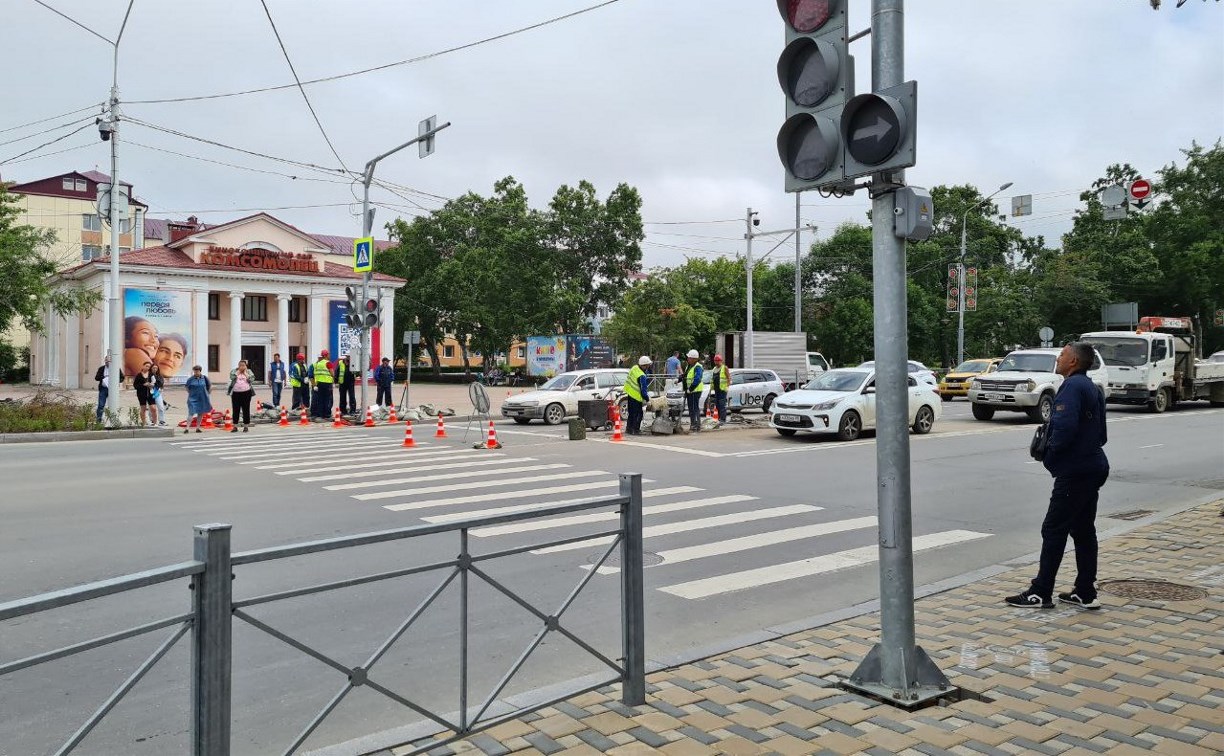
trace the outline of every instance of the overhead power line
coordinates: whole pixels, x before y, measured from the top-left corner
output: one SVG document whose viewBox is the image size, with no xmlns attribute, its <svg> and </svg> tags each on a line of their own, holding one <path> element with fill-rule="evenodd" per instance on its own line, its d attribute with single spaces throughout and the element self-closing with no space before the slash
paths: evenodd
<svg viewBox="0 0 1224 756">
<path fill-rule="evenodd" d="M 287 178 L 294 180 L 339 184 L 349 184 L 348 180 L 337 178 L 329 178 L 309 176 L 302 176 L 265 169 L 257 168 L 175 151 L 129 140 L 125 138 L 125 143 L 146 149 L 176 156 L 214 164 L 235 169 Z"/>
<path fill-rule="evenodd" d="M 7 159 L 0 161 L 0 164 L 5 164 L 35 152 L 39 150 L 68 138 L 93 125 L 92 123 L 85 123 L 78 128 L 68 133 L 49 141 L 39 145 L 27 151 L 13 156 Z"/>
<path fill-rule="evenodd" d="M 58 15 L 92 35 L 102 40 L 113 47 L 116 43 L 93 29 L 58 10 L 42 0 L 33 0 L 38 4 Z"/>
<path fill-rule="evenodd" d="M 2 146 L 30 139 L 47 134 L 85 122 L 94 120 L 92 116 L 82 119 L 78 119 L 23 136 L 14 138 L 0 143 L 0 146 Z"/>
<path fill-rule="evenodd" d="M 298 82 L 297 84 L 286 84 L 225 93 L 173 98 L 138 100 L 131 100 L 128 104 L 159 104 L 217 99 L 276 91 L 348 78 L 401 66 L 420 62 L 503 39 L 553 24 L 614 4 L 621 0 L 606 0 L 598 4 L 540 22 L 472 42 L 411 58 L 351 72 Z"/>
<path fill-rule="evenodd" d="M 346 169 L 327 167 L 307 162 L 278 157 L 229 145 L 202 137 L 196 136 L 134 118 L 129 115 L 126 119 L 128 123 L 133 123 L 148 128 L 195 141 L 261 158 L 284 163 L 322 172 L 332 175 L 342 175 L 347 173 Z"/>
<path fill-rule="evenodd" d="M 88 142 L 72 147 L 61 150 L 35 155 L 23 158 L 4 161 L 4 163 L 12 165 L 40 159 L 73 151 L 92 147 L 98 144 L 97 139 L 91 139 Z"/>
<path fill-rule="evenodd" d="M 97 102 L 81 108 L 64 113 L 11 127 L 0 129 L 0 134 L 18 130 L 31 126 L 38 125 L 46 122 L 55 120 L 98 108 L 106 103 Z"/>
</svg>

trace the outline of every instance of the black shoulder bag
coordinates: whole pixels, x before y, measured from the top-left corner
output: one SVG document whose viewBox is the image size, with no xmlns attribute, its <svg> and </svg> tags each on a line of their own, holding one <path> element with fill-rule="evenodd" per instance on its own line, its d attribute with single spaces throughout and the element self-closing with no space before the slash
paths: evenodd
<svg viewBox="0 0 1224 756">
<path fill-rule="evenodd" d="M 1046 453 L 1048 442 L 1048 422 L 1040 424 L 1036 429 L 1030 443 L 1029 452 L 1031 457 L 1037 461 L 1042 461 Z"/>
</svg>

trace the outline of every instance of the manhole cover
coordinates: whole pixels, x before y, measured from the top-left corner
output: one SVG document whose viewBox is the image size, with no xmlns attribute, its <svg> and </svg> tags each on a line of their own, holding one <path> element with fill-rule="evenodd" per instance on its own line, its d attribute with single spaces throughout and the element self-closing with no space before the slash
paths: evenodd
<svg viewBox="0 0 1224 756">
<path fill-rule="evenodd" d="M 1198 587 L 1157 580 L 1145 580 L 1133 579 L 1127 580 L 1104 581 L 1099 584 L 1100 591 L 1127 598 L 1161 601 L 1186 601 L 1203 599 L 1209 595 L 1207 591 Z"/>
<path fill-rule="evenodd" d="M 1137 520 L 1154 513 L 1153 510 L 1141 510 L 1134 510 L 1107 515 L 1107 518 L 1123 520 Z"/>
<path fill-rule="evenodd" d="M 662 563 L 663 559 L 659 554 L 651 552 L 643 552 L 643 566 L 647 567 L 657 565 Z M 614 567 L 619 568 L 621 565 L 621 553 L 619 549 L 615 550 L 602 565 L 606 567 Z M 588 564 L 594 564 L 603 556 L 603 552 L 596 552 L 587 557 Z"/>
</svg>

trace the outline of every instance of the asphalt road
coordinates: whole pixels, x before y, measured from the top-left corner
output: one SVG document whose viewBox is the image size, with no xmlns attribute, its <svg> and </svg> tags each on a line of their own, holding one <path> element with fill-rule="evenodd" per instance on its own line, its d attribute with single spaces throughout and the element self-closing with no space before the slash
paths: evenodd
<svg viewBox="0 0 1224 756">
<path fill-rule="evenodd" d="M 491 509 L 611 495 L 619 472 L 641 472 L 646 478 L 648 655 L 656 658 L 869 600 L 877 596 L 875 453 L 873 438 L 845 443 L 822 437 L 781 438 L 768 429 L 743 429 L 609 444 L 605 433 L 571 443 L 562 429 L 497 423 L 502 451 L 472 451 L 459 424 L 445 441 L 432 440 L 432 426 L 417 426 L 418 449 L 404 450 L 400 428 L 330 430 L 257 426 L 251 434 L 177 436 L 173 439 L 0 446 L 4 498 L 0 505 L 0 602 L 189 559 L 193 524 L 231 522 L 235 551 L 404 526 Z M 911 437 L 916 583 L 928 583 L 1035 552 L 1050 479 L 1025 453 L 1032 426 L 1020 415 L 974 422 L 965 402 L 954 402 L 929 436 Z M 1224 488 L 1224 411 L 1202 405 L 1154 416 L 1138 408 L 1109 409 L 1111 478 L 1102 495 L 1101 516 L 1178 506 Z M 61 743 L 168 634 L 162 631 L 0 678 L 0 754 L 43 753 Z M 340 673 L 244 623 L 235 623 L 234 753 L 279 753 L 345 681 Z M 255 607 L 249 613 L 347 665 L 360 665 L 443 577 L 432 573 Z M 189 593 L 182 581 L 0 624 L 0 663 L 186 611 Z M 87 739 L 83 753 L 158 754 L 181 751 L 187 729 L 186 643 L 182 640 Z M 422 705 L 447 713 L 457 707 L 459 607 L 452 586 L 371 670 L 371 677 Z M 447 535 L 240 567 L 233 587 L 237 598 L 454 557 L 458 537 Z M 509 668 L 539 626 L 533 616 L 473 579 L 471 622 L 472 702 L 480 701 Z M 551 614 L 603 551 L 590 544 L 577 548 L 486 562 L 496 580 Z M 600 573 L 567 611 L 562 623 L 611 658 L 620 657 L 617 577 Z M 318 747 L 420 719 L 366 687 L 347 697 L 306 746 Z M 551 635 L 505 691 L 511 693 L 605 669 L 565 639 Z M 472 551 L 483 553 L 616 527 L 607 520 L 472 535 Z"/>
</svg>

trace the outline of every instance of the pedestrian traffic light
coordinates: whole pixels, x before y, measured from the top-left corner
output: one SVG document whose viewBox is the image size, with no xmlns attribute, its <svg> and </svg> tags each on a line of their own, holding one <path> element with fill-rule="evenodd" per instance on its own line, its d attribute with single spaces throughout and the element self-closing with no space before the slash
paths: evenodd
<svg viewBox="0 0 1224 756">
<path fill-rule="evenodd" d="M 375 298 L 369 298 L 364 305 L 364 325 L 368 328 L 374 328 L 380 325 L 381 321 L 381 307 L 379 301 Z"/>
<path fill-rule="evenodd" d="M 844 170 L 846 178 L 856 178 L 878 172 L 900 170 L 915 165 L 916 151 L 916 82 L 911 81 L 890 88 L 853 97 L 845 104 L 841 121 L 841 137 L 845 146 Z"/>
<path fill-rule="evenodd" d="M 777 136 L 778 153 L 784 168 L 785 192 L 830 187 L 844 183 L 842 144 L 839 125 L 844 104 L 853 92 L 853 61 L 848 54 L 847 25 L 847 0 L 777 0 L 777 7 L 785 22 L 785 47 L 777 63 L 778 80 L 785 94 L 786 119 Z"/>
<path fill-rule="evenodd" d="M 347 299 L 345 317 L 345 322 L 348 327 L 354 329 L 361 329 L 363 320 L 357 292 L 350 286 L 346 286 L 345 290 Z"/>
</svg>

